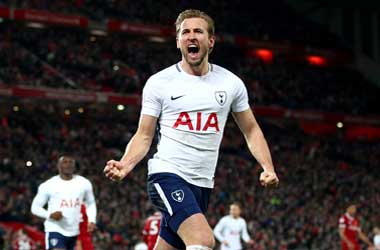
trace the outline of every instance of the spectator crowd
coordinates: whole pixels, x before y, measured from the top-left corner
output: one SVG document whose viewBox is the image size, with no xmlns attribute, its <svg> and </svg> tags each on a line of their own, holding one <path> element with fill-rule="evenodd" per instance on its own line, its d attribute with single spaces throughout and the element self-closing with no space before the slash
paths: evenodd
<svg viewBox="0 0 380 250">
<path fill-rule="evenodd" d="M 258 184 L 259 167 L 247 151 L 244 140 L 232 121 L 227 124 L 215 181 L 216 183 L 211 199 L 208 215 L 212 227 L 218 219 L 228 212 L 228 204 L 233 201 L 241 201 L 244 207 L 244 216 L 247 220 L 250 232 L 254 235 L 255 245 L 251 248 L 256 250 L 281 249 L 339 249 L 339 240 L 337 229 L 337 219 L 348 203 L 358 203 L 363 232 L 369 232 L 372 227 L 380 223 L 380 216 L 377 211 L 380 201 L 380 191 L 376 181 L 379 177 L 378 167 L 380 156 L 377 142 L 346 141 L 338 136 L 322 138 L 304 134 L 297 124 L 291 121 L 259 120 L 267 137 L 281 181 L 280 189 L 266 190 Z M 130 249 L 140 238 L 143 220 L 153 211 L 146 192 L 146 160 L 137 167 L 131 176 L 121 183 L 113 183 L 106 179 L 101 172 L 107 159 L 120 157 L 127 142 L 136 127 L 138 116 L 138 107 L 129 107 L 122 111 L 117 111 L 114 106 L 90 105 L 83 107 L 82 113 L 77 112 L 78 107 L 67 103 L 54 104 L 49 102 L 37 104 L 21 100 L 7 100 L 6 104 L 2 103 L 0 116 L 2 123 L 0 137 L 0 153 L 1 177 L 0 200 L 1 204 L 0 221 L 21 221 L 42 229 L 42 221 L 32 216 L 30 212 L 30 204 L 39 184 L 56 173 L 56 161 L 61 152 L 71 152 L 78 161 L 78 173 L 88 177 L 93 183 L 99 212 L 97 224 L 99 229 L 94 235 L 95 246 L 99 249 Z M 26 161 L 31 161 L 32 165 L 27 166 Z M 150 155 L 155 151 L 154 146 Z M 71 111 L 69 116 L 67 110 Z"/>
</svg>

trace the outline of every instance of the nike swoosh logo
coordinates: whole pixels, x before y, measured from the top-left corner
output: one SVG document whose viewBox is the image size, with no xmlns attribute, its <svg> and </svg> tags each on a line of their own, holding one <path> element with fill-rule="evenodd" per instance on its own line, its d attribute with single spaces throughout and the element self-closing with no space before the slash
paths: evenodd
<svg viewBox="0 0 380 250">
<path fill-rule="evenodd" d="M 179 95 L 181 96 L 177 96 L 175 97 L 171 96 L 171 100 L 175 100 L 180 98 L 186 95 Z"/>
</svg>

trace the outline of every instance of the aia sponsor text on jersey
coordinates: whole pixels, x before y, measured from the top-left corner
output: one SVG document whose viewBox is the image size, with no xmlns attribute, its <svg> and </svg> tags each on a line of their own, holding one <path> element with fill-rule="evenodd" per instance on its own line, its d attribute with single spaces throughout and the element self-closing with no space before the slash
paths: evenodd
<svg viewBox="0 0 380 250">
<path fill-rule="evenodd" d="M 181 112 L 173 126 L 173 128 L 176 128 L 180 126 L 184 126 L 188 128 L 188 130 L 193 131 L 204 131 L 213 130 L 217 132 L 219 132 L 219 127 L 217 113 L 213 112 L 207 115 L 200 112 L 197 112 L 195 121 L 192 120 L 189 113 L 187 112 Z"/>
<path fill-rule="evenodd" d="M 74 208 L 79 207 L 81 206 L 81 202 L 80 202 L 79 198 L 74 199 L 76 200 L 72 199 L 62 199 L 60 203 L 60 208 Z"/>
</svg>

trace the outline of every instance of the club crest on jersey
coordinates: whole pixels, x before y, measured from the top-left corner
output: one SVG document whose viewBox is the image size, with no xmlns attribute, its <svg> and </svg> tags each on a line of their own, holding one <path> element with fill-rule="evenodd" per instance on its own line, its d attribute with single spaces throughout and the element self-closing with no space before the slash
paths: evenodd
<svg viewBox="0 0 380 250">
<path fill-rule="evenodd" d="M 58 243 L 58 239 L 54 238 L 51 238 L 50 241 L 51 246 L 56 246 Z"/>
<path fill-rule="evenodd" d="M 215 97 L 216 101 L 220 104 L 218 105 L 224 106 L 225 103 L 227 99 L 227 95 L 226 91 L 215 91 Z"/>
<path fill-rule="evenodd" d="M 177 190 L 173 192 L 172 191 L 171 195 L 174 200 L 178 202 L 182 202 L 184 198 L 184 194 L 183 190 Z"/>
</svg>

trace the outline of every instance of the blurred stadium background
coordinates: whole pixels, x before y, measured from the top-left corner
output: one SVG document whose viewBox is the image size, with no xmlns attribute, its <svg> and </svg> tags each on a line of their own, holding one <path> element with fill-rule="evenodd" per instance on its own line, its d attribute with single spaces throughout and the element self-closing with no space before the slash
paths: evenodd
<svg viewBox="0 0 380 250">
<path fill-rule="evenodd" d="M 0 0 L 0 232 L 3 249 L 10 249 L 15 230 L 21 227 L 37 242 L 43 229 L 41 220 L 30 215 L 30 204 L 39 184 L 57 172 L 55 165 L 58 156 L 63 152 L 73 152 L 78 162 L 78 172 L 92 180 L 98 207 L 98 230 L 92 235 L 96 249 L 131 249 L 140 240 L 143 221 L 153 210 L 146 193 L 146 175 L 145 160 L 123 183 L 112 183 L 103 176 L 102 170 L 107 159 L 120 157 L 137 124 L 141 91 L 149 75 L 180 60 L 179 53 L 175 47 L 173 23 L 179 12 L 187 8 L 199 8 L 210 14 L 216 21 L 217 43 L 210 61 L 228 68 L 243 79 L 248 89 L 252 106 L 268 140 L 281 182 L 280 189 L 264 190 L 257 184 L 259 167 L 247 151 L 244 140 L 231 119 L 227 125 L 216 176 L 216 183 L 208 214 L 209 223 L 214 226 L 219 218 L 228 212 L 228 204 L 232 201 L 242 201 L 249 230 L 256 243 L 246 249 L 265 250 L 339 250 L 338 219 L 349 203 L 358 204 L 362 229 L 371 236 L 372 227 L 380 225 L 380 187 L 379 183 L 380 145 L 380 9 L 374 1 L 336 1 L 277 0 L 263 1 L 236 0 L 232 1 L 131 1 L 111 0 L 107 1 L 85 0 L 58 1 L 42 0 Z"/>
</svg>

